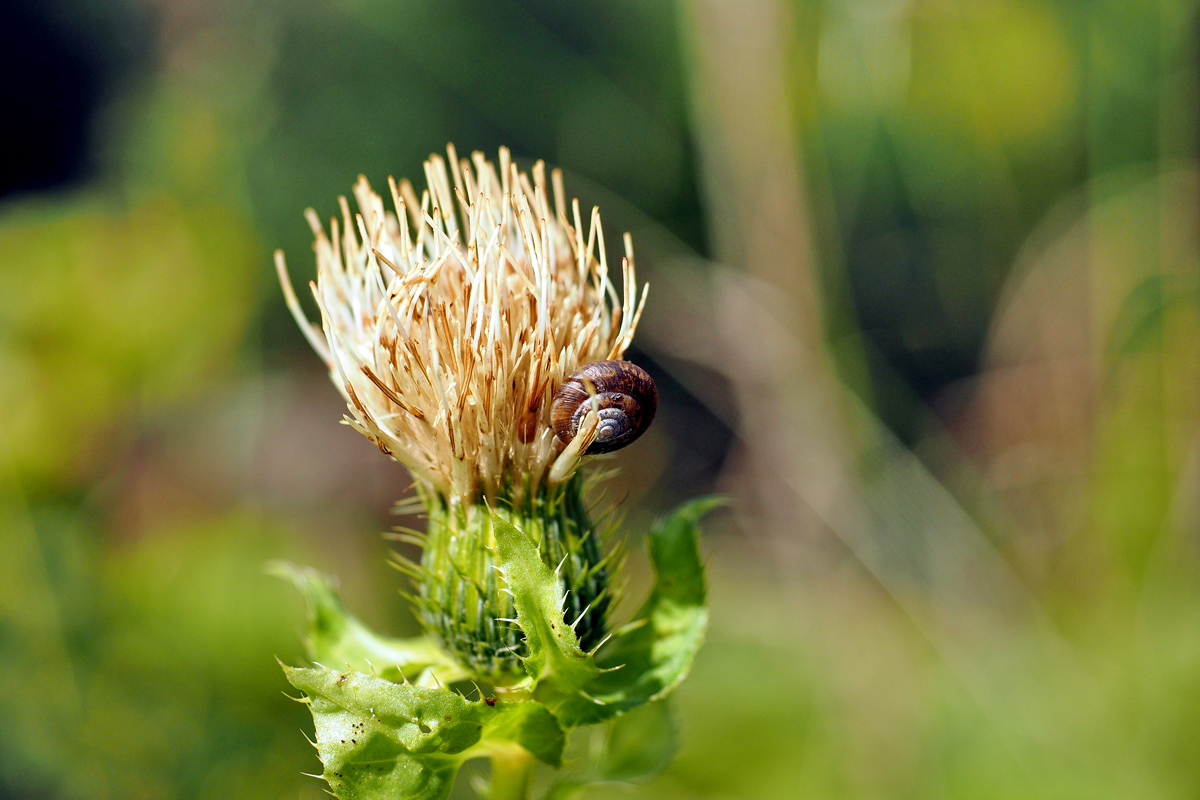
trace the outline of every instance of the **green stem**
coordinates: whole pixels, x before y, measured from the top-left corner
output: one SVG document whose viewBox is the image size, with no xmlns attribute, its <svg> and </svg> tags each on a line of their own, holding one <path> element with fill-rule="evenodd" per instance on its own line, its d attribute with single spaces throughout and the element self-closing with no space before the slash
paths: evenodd
<svg viewBox="0 0 1200 800">
<path fill-rule="evenodd" d="M 521 746 L 513 746 L 497 750 L 491 755 L 492 773 L 490 800 L 528 800 L 534 764 L 533 756 Z"/>
</svg>

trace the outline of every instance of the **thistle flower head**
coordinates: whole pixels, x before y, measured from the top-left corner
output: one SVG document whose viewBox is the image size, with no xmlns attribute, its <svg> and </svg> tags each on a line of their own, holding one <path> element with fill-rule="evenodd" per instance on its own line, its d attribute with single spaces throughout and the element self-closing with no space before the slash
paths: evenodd
<svg viewBox="0 0 1200 800">
<path fill-rule="evenodd" d="M 331 219 L 328 235 L 314 211 L 306 212 L 315 237 L 318 279 L 310 284 L 321 313 L 320 329 L 307 321 L 297 302 L 280 252 L 275 259 L 291 311 L 348 402 L 348 423 L 438 492 L 465 502 L 506 492 L 519 496 L 564 475 L 561 463 L 551 471 L 561 449 L 550 423 L 552 395 L 565 377 L 590 360 L 621 358 L 632 339 L 649 289 L 637 290 L 631 238 L 625 234 L 620 286 L 611 282 L 599 212 L 594 207 L 585 228 L 577 199 L 566 206 L 560 171 L 554 170 L 549 190 L 542 161 L 528 174 L 518 171 L 506 149 L 500 149 L 498 168 L 478 152 L 460 161 L 451 145 L 446 160 L 433 154 L 424 166 L 427 187 L 419 199 L 409 182 L 389 180 L 392 211 L 361 175 L 354 189 L 358 214 L 340 197 L 341 221 Z"/>
</svg>

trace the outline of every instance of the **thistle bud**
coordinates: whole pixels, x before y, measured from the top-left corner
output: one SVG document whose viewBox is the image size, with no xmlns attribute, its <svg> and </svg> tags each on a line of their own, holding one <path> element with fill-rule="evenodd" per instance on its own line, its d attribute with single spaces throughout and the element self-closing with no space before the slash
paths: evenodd
<svg viewBox="0 0 1200 800">
<path fill-rule="evenodd" d="M 315 237 L 318 281 L 310 283 L 322 316 L 319 328 L 303 317 L 280 253 L 275 259 L 290 309 L 347 402 L 347 423 L 412 472 L 429 521 L 420 564 L 408 564 L 423 625 L 471 672 L 500 682 L 519 675 L 524 640 L 511 621 L 516 613 L 497 573 L 492 514 L 504 518 L 537 543 L 543 562 L 557 573 L 566 593 L 566 616 L 585 650 L 601 642 L 611 597 L 605 545 L 588 512 L 578 467 L 597 433 L 599 418 L 585 414 L 575 441 L 565 445 L 555 432 L 550 412 L 554 395 L 565 379 L 590 362 L 621 359 L 634 336 L 649 287 L 637 288 L 631 240 L 626 234 L 620 286 L 611 282 L 599 212 L 593 208 L 585 229 L 577 200 L 567 207 L 559 171 L 548 188 L 542 161 L 528 174 L 519 171 L 503 148 L 496 166 L 478 152 L 460 161 L 451 145 L 446 160 L 434 154 L 425 164 L 426 188 L 419 198 L 409 182 L 389 180 L 391 210 L 361 175 L 354 189 L 357 213 L 340 197 L 341 215 L 326 230 L 313 210 L 306 213 Z"/>
</svg>

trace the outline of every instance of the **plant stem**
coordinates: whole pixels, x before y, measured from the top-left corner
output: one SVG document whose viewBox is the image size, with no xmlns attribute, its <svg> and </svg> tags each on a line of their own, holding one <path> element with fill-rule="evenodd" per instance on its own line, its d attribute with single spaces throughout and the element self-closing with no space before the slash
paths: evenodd
<svg viewBox="0 0 1200 800">
<path fill-rule="evenodd" d="M 494 751 L 491 756 L 492 772 L 490 800 L 527 800 L 529 793 L 534 764 L 533 756 L 521 746 L 513 746 Z"/>
</svg>

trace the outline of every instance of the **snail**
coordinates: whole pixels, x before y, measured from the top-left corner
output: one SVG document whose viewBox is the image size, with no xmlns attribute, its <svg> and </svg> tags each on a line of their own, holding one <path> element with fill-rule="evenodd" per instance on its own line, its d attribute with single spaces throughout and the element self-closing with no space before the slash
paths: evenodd
<svg viewBox="0 0 1200 800">
<path fill-rule="evenodd" d="M 555 394 L 551 406 L 551 423 L 560 441 L 567 445 L 574 438 L 592 404 L 588 384 L 594 390 L 599 422 L 596 438 L 588 448 L 587 454 L 607 453 L 621 448 L 636 440 L 649 426 L 657 409 L 657 391 L 653 380 L 645 370 L 627 361 L 615 360 L 602 360 L 588 363 L 566 378 Z"/>
</svg>

